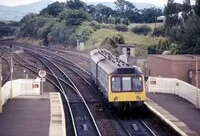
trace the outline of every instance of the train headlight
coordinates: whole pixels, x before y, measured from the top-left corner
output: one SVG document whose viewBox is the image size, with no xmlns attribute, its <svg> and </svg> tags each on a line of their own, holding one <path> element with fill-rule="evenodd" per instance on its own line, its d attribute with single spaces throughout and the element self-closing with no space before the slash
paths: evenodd
<svg viewBox="0 0 200 136">
<path fill-rule="evenodd" d="M 141 101 L 141 97 L 140 96 L 136 96 L 136 99 L 140 101 Z"/>
<path fill-rule="evenodd" d="M 114 98 L 114 101 L 117 101 L 118 99 L 118 97 L 116 95 Z"/>
</svg>

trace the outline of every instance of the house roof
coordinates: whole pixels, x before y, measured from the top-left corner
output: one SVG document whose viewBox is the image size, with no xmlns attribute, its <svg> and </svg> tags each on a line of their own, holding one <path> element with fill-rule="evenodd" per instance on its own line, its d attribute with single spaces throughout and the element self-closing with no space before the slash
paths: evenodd
<svg viewBox="0 0 200 136">
<path fill-rule="evenodd" d="M 185 54 L 187 55 L 149 55 L 150 57 L 154 57 L 168 60 L 175 61 L 196 61 L 196 58 L 199 62 L 200 60 L 200 55 L 191 55 Z"/>
</svg>

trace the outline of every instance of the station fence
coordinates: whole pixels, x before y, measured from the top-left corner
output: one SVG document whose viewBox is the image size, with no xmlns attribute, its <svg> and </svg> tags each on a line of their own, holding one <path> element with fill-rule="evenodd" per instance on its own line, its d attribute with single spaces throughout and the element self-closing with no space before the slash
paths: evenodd
<svg viewBox="0 0 200 136">
<path fill-rule="evenodd" d="M 169 78 L 153 77 L 149 77 L 146 83 L 146 88 L 147 92 L 160 93 L 164 93 L 177 95 L 185 99 L 193 104 L 197 106 L 200 106 L 200 100 L 199 96 L 200 92 L 200 89 L 192 85 L 178 79 L 174 78 Z"/>
<path fill-rule="evenodd" d="M 12 83 L 12 97 L 11 94 L 11 83 L 9 80 L 2 88 L 2 105 L 4 105 L 9 98 L 11 98 L 21 95 L 40 95 L 40 80 L 38 79 L 16 79 L 18 80 L 13 80 Z"/>
</svg>

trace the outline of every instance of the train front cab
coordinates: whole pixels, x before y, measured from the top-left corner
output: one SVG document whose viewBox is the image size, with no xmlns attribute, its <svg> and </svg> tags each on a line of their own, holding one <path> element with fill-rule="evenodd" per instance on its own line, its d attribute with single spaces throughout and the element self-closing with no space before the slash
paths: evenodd
<svg viewBox="0 0 200 136">
<path fill-rule="evenodd" d="M 145 84 L 143 75 L 129 74 L 119 75 L 115 74 L 109 76 L 109 82 L 108 97 L 108 101 L 116 105 L 123 104 L 130 104 L 134 105 L 136 104 L 140 104 L 144 102 L 146 98 Z"/>
</svg>

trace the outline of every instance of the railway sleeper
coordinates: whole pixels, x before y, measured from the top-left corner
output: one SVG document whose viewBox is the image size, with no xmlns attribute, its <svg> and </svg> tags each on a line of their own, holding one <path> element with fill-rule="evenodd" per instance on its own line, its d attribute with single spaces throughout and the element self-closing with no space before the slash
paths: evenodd
<svg viewBox="0 0 200 136">
<path fill-rule="evenodd" d="M 139 126 L 138 128 L 137 124 L 132 124 L 132 127 L 136 133 L 137 132 L 139 131 Z"/>
<path fill-rule="evenodd" d="M 89 131 L 88 130 L 87 124 L 83 124 L 82 127 L 83 125 L 83 130 L 85 131 Z"/>
<path fill-rule="evenodd" d="M 153 120 L 154 120 L 157 125 L 162 126 L 161 128 L 165 131 L 171 136 L 182 136 L 180 134 L 173 129 L 170 125 L 165 122 L 163 122 L 165 121 L 155 115 L 155 113 L 152 113 L 151 116 Z"/>
</svg>

